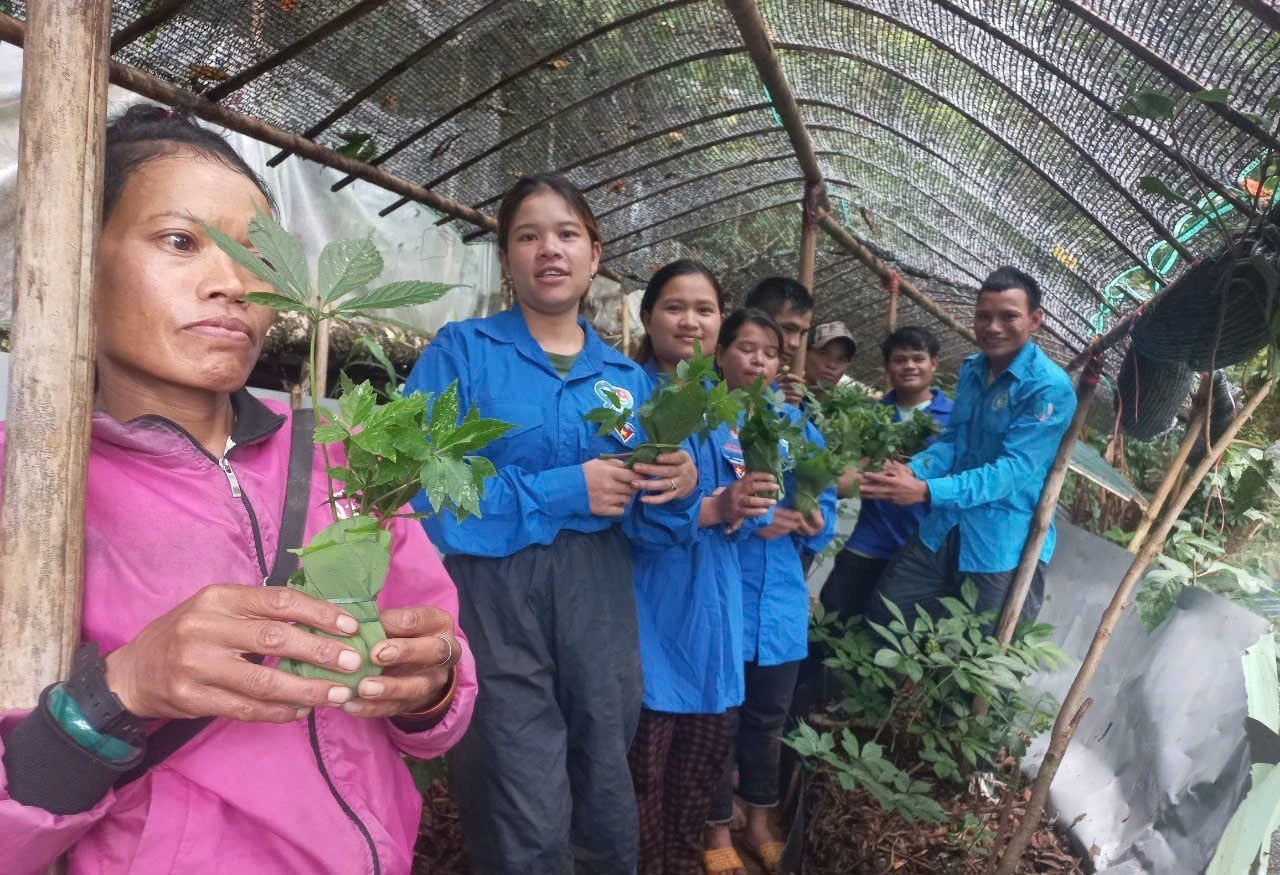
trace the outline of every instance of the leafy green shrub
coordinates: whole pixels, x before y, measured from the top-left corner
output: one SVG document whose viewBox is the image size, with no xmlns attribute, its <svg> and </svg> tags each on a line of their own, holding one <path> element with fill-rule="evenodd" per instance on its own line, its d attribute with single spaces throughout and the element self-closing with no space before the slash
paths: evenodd
<svg viewBox="0 0 1280 875">
<path fill-rule="evenodd" d="M 995 613 L 976 613 L 977 589 L 971 581 L 964 582 L 961 598 L 942 598 L 946 616 L 935 619 L 920 611 L 909 628 L 899 608 L 886 602 L 894 618 L 886 627 L 856 619 L 846 622 L 818 607 L 811 629 L 811 639 L 828 652 L 824 662 L 839 685 L 842 697 L 817 718 L 833 728 L 823 733 L 805 724 L 786 742 L 799 753 L 828 767 L 845 789 L 864 788 L 885 809 L 913 820 L 939 821 L 946 818 L 931 797 L 933 785 L 918 774 L 925 766 L 935 779 L 958 782 L 1003 750 L 1021 757 L 1030 738 L 1048 729 L 1058 708 L 1052 697 L 1026 687 L 1025 680 L 1040 668 L 1057 668 L 1069 662 L 1066 654 L 1048 640 L 1052 628 L 1044 624 L 1022 623 L 1012 643 L 1004 646 L 983 630 L 995 623 Z M 990 708 L 982 715 L 972 714 L 974 696 L 986 698 Z M 859 735 L 869 739 L 859 746 Z"/>
</svg>

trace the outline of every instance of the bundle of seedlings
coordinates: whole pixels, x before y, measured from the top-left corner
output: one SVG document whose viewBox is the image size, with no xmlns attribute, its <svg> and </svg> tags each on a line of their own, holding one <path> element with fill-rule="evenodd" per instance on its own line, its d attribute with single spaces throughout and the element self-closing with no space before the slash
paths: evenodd
<svg viewBox="0 0 1280 875">
<path fill-rule="evenodd" d="M 314 378 L 310 386 L 318 423 L 313 436 L 324 452 L 328 478 L 328 504 L 334 521 L 298 550 L 301 565 L 289 584 L 312 596 L 343 606 L 361 622 L 358 634 L 343 641 L 362 653 L 362 666 L 352 675 L 284 659 L 279 668 L 304 677 L 320 678 L 355 689 L 363 678 L 379 674 L 381 669 L 368 658 L 370 649 L 385 638 L 375 601 L 389 570 L 394 535 L 388 525 L 393 518 L 426 516 L 406 509 L 409 499 L 424 489 L 434 513 L 449 512 L 461 519 L 479 514 L 485 479 L 496 474 L 494 466 L 478 452 L 510 428 L 510 424 L 482 417 L 474 408 L 461 418 L 456 384 L 438 396 L 416 395 L 380 403 L 378 394 L 368 381 L 355 385 L 343 375 L 337 414 L 323 413 Z M 314 284 L 301 245 L 271 217 L 260 213 L 249 225 L 248 235 L 255 252 L 214 228 L 204 228 L 217 245 L 238 264 L 273 287 L 273 292 L 247 294 L 248 302 L 302 314 L 309 322 L 311 374 L 315 375 L 318 328 L 326 319 L 360 317 L 383 320 L 369 311 L 413 306 L 438 299 L 453 286 L 405 280 L 368 288 L 383 272 L 383 260 L 370 238 L 329 243 L 320 254 Z"/>
<path fill-rule="evenodd" d="M 738 435 L 743 453 L 744 465 L 748 472 L 772 474 L 779 485 L 777 493 L 761 493 L 761 497 L 775 497 L 779 500 L 784 499 L 783 476 L 796 463 L 792 447 L 799 451 L 805 443 L 801 426 L 784 413 L 785 399 L 781 392 L 764 387 L 762 377 L 746 391 L 746 415 Z"/>
<path fill-rule="evenodd" d="M 608 403 L 583 415 L 586 421 L 598 424 L 600 436 L 631 428 L 633 415 L 638 421 L 646 440 L 629 453 L 611 455 L 606 457 L 624 460 L 628 468 L 638 463 L 651 463 L 660 455 L 679 450 L 682 443 L 695 435 L 703 436 L 723 424 L 736 422 L 743 405 L 743 393 L 730 391 L 718 374 L 712 357 L 703 355 L 699 344 L 695 341 L 693 357 L 680 362 L 674 375 L 661 380 L 647 401 L 636 412 L 611 390 L 603 390 Z"/>
</svg>

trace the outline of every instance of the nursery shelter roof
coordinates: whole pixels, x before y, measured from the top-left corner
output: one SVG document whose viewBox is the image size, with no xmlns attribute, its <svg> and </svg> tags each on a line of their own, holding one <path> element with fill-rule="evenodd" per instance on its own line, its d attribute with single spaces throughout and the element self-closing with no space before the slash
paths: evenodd
<svg viewBox="0 0 1280 875">
<path fill-rule="evenodd" d="M 841 225 L 965 324 L 979 280 L 999 263 L 1017 263 L 1042 280 L 1048 317 L 1040 341 L 1063 363 L 1095 334 L 1216 246 L 1187 206 L 1141 190 L 1140 177 L 1154 175 L 1233 221 L 1248 211 L 1250 174 L 1277 140 L 1256 114 L 1280 88 L 1280 7 L 1272 0 L 815 0 L 765 0 L 758 7 L 818 158 L 832 213 Z M 293 134 L 310 138 L 491 217 L 501 193 L 520 173 L 562 171 L 584 190 L 601 221 L 607 266 L 634 285 L 675 256 L 698 257 L 717 270 L 737 297 L 760 275 L 796 273 L 805 180 L 794 145 L 723 0 L 116 0 L 112 48 L 115 60 Z M 821 320 L 840 318 L 871 351 L 884 333 L 886 297 L 879 278 L 832 240 L 820 235 L 814 284 Z M 1226 88 L 1229 102 L 1181 104 L 1176 129 L 1115 111 L 1137 89 L 1177 95 Z M 972 348 L 904 297 L 898 321 L 936 326 L 951 368 Z M 466 235 L 492 232 L 471 222 L 446 214 Z M 863 372 L 878 370 L 874 355 L 859 355 Z M 407 202 L 388 194 L 387 215 Z"/>
</svg>

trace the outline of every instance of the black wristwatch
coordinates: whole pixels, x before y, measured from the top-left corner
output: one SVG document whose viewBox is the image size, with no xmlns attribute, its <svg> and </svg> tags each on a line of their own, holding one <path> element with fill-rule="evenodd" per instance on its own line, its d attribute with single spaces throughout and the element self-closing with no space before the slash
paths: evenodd
<svg viewBox="0 0 1280 875">
<path fill-rule="evenodd" d="M 134 747 L 141 747 L 145 740 L 145 721 L 129 712 L 116 694 L 111 691 L 107 684 L 105 674 L 105 660 L 100 654 L 98 644 L 91 642 L 82 646 L 75 654 L 71 676 L 65 685 L 65 691 L 77 704 L 89 725 L 100 734 L 112 736 Z"/>
</svg>

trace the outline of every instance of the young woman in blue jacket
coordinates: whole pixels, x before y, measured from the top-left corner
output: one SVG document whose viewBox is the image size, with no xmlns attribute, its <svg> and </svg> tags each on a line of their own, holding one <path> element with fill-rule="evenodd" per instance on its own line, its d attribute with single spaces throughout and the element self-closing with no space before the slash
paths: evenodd
<svg viewBox="0 0 1280 875">
<path fill-rule="evenodd" d="M 652 380 L 637 364 L 603 343 L 577 312 L 598 268 L 602 247 L 595 219 L 581 194 L 561 176 L 537 175 L 521 178 L 505 195 L 498 214 L 499 258 L 517 304 L 507 312 L 446 325 L 426 350 L 406 382 L 406 390 L 439 393 L 457 380 L 462 412 L 472 407 L 515 426 L 483 452 L 498 472 L 486 481 L 480 516 L 458 521 L 434 515 L 423 522 L 460 591 L 460 622 L 470 633 L 481 689 L 470 729 L 451 759 L 464 839 L 473 873 L 632 873 L 637 866 L 637 808 L 626 757 L 640 715 L 642 683 L 632 571 L 632 544 L 667 545 L 689 541 L 699 526 L 698 472 L 685 449 L 631 469 L 600 456 L 625 452 L 644 442 L 638 426 L 626 426 L 602 437 L 583 414 L 608 403 L 636 408 L 648 398 Z"/>
<path fill-rule="evenodd" d="M 640 814 L 640 875 L 700 875 L 703 863 L 703 830 L 731 741 L 728 711 L 743 700 L 741 572 L 737 541 L 769 521 L 774 499 L 757 495 L 778 489 L 775 478 L 766 472 L 740 475 L 734 466 L 729 428 L 724 426 L 693 442 L 702 495 L 697 533 L 688 544 L 635 547 L 635 585 L 645 689 L 639 728 L 629 754 Z M 724 295 L 712 271 L 696 261 L 680 260 L 658 269 L 647 285 L 639 308 L 647 334 L 637 359 L 656 382 L 666 379 L 681 361 L 693 357 L 695 341 L 709 355 L 714 348 L 722 319 Z"/>
<path fill-rule="evenodd" d="M 724 765 L 714 800 L 706 839 L 708 852 L 723 851 L 711 872 L 733 872 L 743 867 L 733 851 L 729 828 L 733 813 L 733 773 L 738 772 L 738 793 L 747 805 L 747 845 L 771 872 L 781 855 L 780 831 L 774 815 L 778 803 L 781 739 L 800 667 L 808 652 L 809 599 L 801 557 L 803 550 L 819 553 L 834 536 L 836 493 L 834 484 L 820 496 L 819 507 L 807 518 L 789 506 L 796 487 L 793 475 L 784 475 L 784 496 L 774 509 L 771 523 L 738 542 L 743 577 L 745 698 L 741 707 L 733 712 L 734 745 Z M 776 373 L 783 333 L 765 312 L 748 309 L 732 314 L 723 324 L 716 358 L 731 388 L 748 386 L 761 376 L 769 383 Z M 821 434 L 796 408 L 785 404 L 780 412 L 803 426 L 805 440 L 825 447 Z"/>
</svg>

